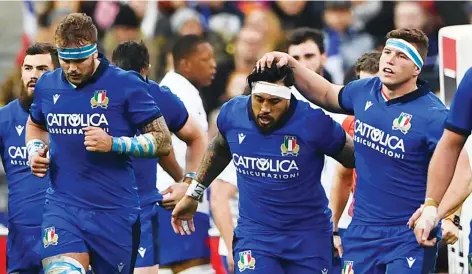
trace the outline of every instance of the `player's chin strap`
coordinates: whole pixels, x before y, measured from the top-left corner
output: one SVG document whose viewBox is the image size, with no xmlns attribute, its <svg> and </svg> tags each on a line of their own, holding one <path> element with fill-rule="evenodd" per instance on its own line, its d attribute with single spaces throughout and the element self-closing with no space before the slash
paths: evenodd
<svg viewBox="0 0 472 274">
<path fill-rule="evenodd" d="M 410 59 L 414 62 L 417 67 L 421 69 L 423 65 L 423 60 L 421 56 L 415 47 L 410 43 L 402 39 L 393 38 L 389 38 L 391 39 L 388 39 L 385 46 L 388 47 L 393 48 L 403 53 Z"/>
<path fill-rule="evenodd" d="M 290 99 L 291 97 L 291 89 L 288 87 L 275 84 L 261 81 L 257 82 L 256 82 L 252 90 L 252 94 L 258 94 L 263 93 L 279 97 L 285 99 Z"/>
<path fill-rule="evenodd" d="M 192 181 L 189 186 L 186 192 L 186 195 L 198 201 L 200 201 L 202 198 L 204 194 L 204 192 L 206 188 L 205 186 L 194 179 L 192 179 Z"/>
<path fill-rule="evenodd" d="M 97 52 L 97 45 L 94 43 L 85 46 L 72 48 L 65 48 L 57 47 L 58 51 L 58 57 L 61 59 L 69 60 L 80 59 L 84 59 L 88 57 Z"/>
</svg>

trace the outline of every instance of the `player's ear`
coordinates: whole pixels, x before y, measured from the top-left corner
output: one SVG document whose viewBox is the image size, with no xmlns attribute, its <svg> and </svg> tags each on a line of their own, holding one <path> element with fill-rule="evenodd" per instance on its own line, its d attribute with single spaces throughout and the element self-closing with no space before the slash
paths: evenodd
<svg viewBox="0 0 472 274">
<path fill-rule="evenodd" d="M 413 74 L 414 76 L 418 76 L 421 72 L 421 69 L 416 66 L 415 65 L 415 69 Z"/>
</svg>

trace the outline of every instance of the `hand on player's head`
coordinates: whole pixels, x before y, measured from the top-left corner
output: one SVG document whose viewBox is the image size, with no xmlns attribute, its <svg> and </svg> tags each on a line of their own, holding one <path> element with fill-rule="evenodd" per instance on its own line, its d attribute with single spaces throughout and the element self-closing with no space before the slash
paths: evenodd
<svg viewBox="0 0 472 274">
<path fill-rule="evenodd" d="M 48 168 L 49 168 L 50 160 L 47 156 L 48 150 L 48 146 L 46 146 L 40 150 L 36 155 L 31 156 L 30 163 L 31 170 L 34 176 L 41 177 L 41 178 L 46 176 Z"/>
<path fill-rule="evenodd" d="M 275 52 L 270 52 L 265 54 L 262 58 L 258 60 L 256 64 L 256 68 L 259 70 L 263 70 L 268 67 L 272 67 L 272 65 L 277 65 L 275 66 L 281 67 L 285 65 L 289 65 L 289 58 L 290 56 L 286 53 L 274 51 Z"/>
</svg>

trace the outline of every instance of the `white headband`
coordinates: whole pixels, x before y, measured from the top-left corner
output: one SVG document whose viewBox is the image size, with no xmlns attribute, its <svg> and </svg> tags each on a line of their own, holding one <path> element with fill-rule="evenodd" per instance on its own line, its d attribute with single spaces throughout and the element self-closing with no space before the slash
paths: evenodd
<svg viewBox="0 0 472 274">
<path fill-rule="evenodd" d="M 256 82 L 252 90 L 253 95 L 254 94 L 263 93 L 283 98 L 284 99 L 290 99 L 291 97 L 291 90 L 289 87 L 278 85 L 272 83 L 264 82 L 258 81 L 260 82 Z"/>
<path fill-rule="evenodd" d="M 421 69 L 423 65 L 423 61 L 421 56 L 415 47 L 410 43 L 402 39 L 391 38 L 386 41 L 386 46 L 393 48 L 400 51 L 405 54 L 408 58 L 414 62 L 417 67 Z"/>
</svg>

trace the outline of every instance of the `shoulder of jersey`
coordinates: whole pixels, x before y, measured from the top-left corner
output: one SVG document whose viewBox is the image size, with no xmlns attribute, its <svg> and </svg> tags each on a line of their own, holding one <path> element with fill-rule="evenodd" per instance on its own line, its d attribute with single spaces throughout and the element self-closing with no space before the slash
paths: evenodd
<svg viewBox="0 0 472 274">
<path fill-rule="evenodd" d="M 225 103 L 223 104 L 222 108 L 228 109 L 227 108 L 233 109 L 238 108 L 239 108 L 243 106 L 246 106 L 249 100 L 250 100 L 250 96 L 246 95 L 240 95 L 231 99 Z"/>
<path fill-rule="evenodd" d="M 350 82 L 351 83 L 355 83 L 355 84 L 360 86 L 361 87 L 365 87 L 370 89 L 363 90 L 361 91 L 371 91 L 369 90 L 374 86 L 378 86 L 380 89 L 381 85 L 381 81 L 380 78 L 376 76 L 377 77 L 373 77 L 355 80 Z"/>
<path fill-rule="evenodd" d="M 15 114 L 11 112 L 14 110 L 14 109 L 17 103 L 18 99 L 15 99 L 7 104 L 7 105 L 0 107 L 0 123 L 8 122 L 9 121 L 13 118 Z"/>
<path fill-rule="evenodd" d="M 132 86 L 136 84 L 142 84 L 146 83 L 142 76 L 138 73 L 134 71 L 127 71 L 119 68 L 115 66 L 110 66 L 108 71 L 112 74 L 109 76 L 119 76 L 115 78 L 113 82 L 117 81 L 117 84 L 127 86 Z"/>
<path fill-rule="evenodd" d="M 60 81 L 62 76 L 62 70 L 60 69 L 56 69 L 52 71 L 48 71 L 44 72 L 38 80 L 36 84 L 36 85 L 41 84 L 47 87 L 47 86 L 51 85 L 53 87 L 57 86 L 57 81 Z"/>
</svg>

